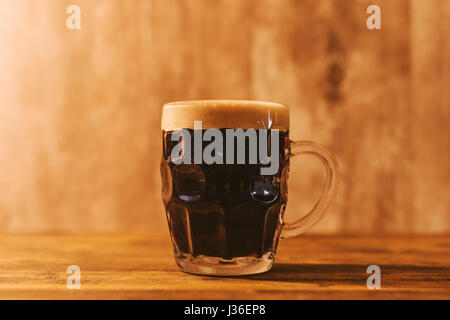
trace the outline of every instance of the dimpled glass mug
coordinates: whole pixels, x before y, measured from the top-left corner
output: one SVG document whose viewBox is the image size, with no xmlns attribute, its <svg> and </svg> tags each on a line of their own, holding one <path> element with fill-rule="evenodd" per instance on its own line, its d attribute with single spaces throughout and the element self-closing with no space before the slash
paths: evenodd
<svg viewBox="0 0 450 320">
<path fill-rule="evenodd" d="M 289 136 L 289 108 L 285 105 L 267 102 L 236 100 L 204 100 L 168 103 L 163 107 L 162 118 L 163 152 L 161 164 L 162 196 L 177 265 L 185 272 L 208 275 L 246 275 L 266 272 L 272 267 L 276 252 L 278 239 L 296 236 L 313 226 L 322 218 L 336 190 L 338 169 L 336 159 L 322 145 L 308 141 L 290 141 Z M 314 155 L 324 164 L 327 173 L 325 187 L 321 197 L 310 212 L 296 221 L 290 222 L 284 221 L 288 193 L 287 188 L 290 158 L 302 154 Z"/>
</svg>

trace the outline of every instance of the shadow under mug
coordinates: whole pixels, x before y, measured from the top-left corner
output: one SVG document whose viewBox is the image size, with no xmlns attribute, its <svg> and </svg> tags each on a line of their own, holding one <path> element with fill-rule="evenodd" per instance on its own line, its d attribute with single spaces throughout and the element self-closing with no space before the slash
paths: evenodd
<svg viewBox="0 0 450 320">
<path fill-rule="evenodd" d="M 162 115 L 163 153 L 161 162 L 162 196 L 177 265 L 185 272 L 196 274 L 229 276 L 255 274 L 269 271 L 273 264 L 279 238 L 286 238 L 298 235 L 315 225 L 324 215 L 328 206 L 336 191 L 338 166 L 334 156 L 322 145 L 309 141 L 293 141 L 289 139 L 289 108 L 285 105 L 266 102 L 234 100 L 204 100 L 169 103 L 164 106 Z M 291 158 L 303 154 L 313 155 L 322 162 L 326 170 L 326 180 L 322 195 L 310 212 L 296 221 L 286 222 L 284 218 L 288 195 L 287 184 Z M 271 163 L 264 162 L 260 156 L 259 162 L 251 161 L 251 151 L 259 155 L 265 145 L 266 156 L 270 154 Z M 196 155 L 205 155 L 207 149 L 217 162 L 198 159 Z M 278 164 L 271 174 L 262 174 L 262 169 L 273 165 Z M 240 149 L 238 136 L 229 134 L 230 130 L 244 135 Z M 246 154 L 239 160 L 239 151 Z"/>
</svg>

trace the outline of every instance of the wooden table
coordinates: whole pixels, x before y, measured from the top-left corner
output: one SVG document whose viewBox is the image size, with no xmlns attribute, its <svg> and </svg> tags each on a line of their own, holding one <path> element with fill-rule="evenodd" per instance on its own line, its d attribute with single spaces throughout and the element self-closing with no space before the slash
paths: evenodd
<svg viewBox="0 0 450 320">
<path fill-rule="evenodd" d="M 356 237 L 308 236 L 281 241 L 275 266 L 270 272 L 259 275 L 229 278 L 190 275 L 179 271 L 174 262 L 168 233 L 142 235 L 0 235 L 0 298 L 5 299 L 23 298 L 28 299 L 398 299 L 450 299 L 450 237 Z M 372 264 L 381 266 L 381 290 L 369 290 L 366 286 L 367 276 L 366 267 Z M 66 289 L 66 270 L 69 265 L 78 265 L 81 269 L 81 290 Z"/>
</svg>

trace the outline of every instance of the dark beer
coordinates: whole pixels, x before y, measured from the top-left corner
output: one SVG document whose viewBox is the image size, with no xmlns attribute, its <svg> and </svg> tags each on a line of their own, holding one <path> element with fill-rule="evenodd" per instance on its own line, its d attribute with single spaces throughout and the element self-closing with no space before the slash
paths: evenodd
<svg viewBox="0 0 450 320">
<path fill-rule="evenodd" d="M 274 175 L 261 175 L 262 164 L 194 164 L 193 154 L 190 164 L 174 164 L 171 160 L 172 150 L 178 142 L 171 139 L 173 131 L 163 131 L 163 154 L 161 164 L 161 170 L 163 190 L 163 200 L 170 231 L 176 255 L 194 257 L 204 256 L 224 259 L 223 263 L 237 257 L 252 257 L 259 258 L 267 254 L 274 255 L 281 230 L 281 222 L 287 200 L 287 178 L 289 167 L 289 140 L 287 131 L 279 131 L 279 167 Z M 224 158 L 226 157 L 226 140 L 225 129 L 220 129 L 223 134 Z M 246 155 L 250 154 L 249 141 L 246 139 L 245 146 Z M 202 148 L 206 147 L 209 142 L 203 142 Z M 188 128 L 189 132 L 194 136 L 194 130 Z M 194 150 L 193 140 L 191 150 Z"/>
</svg>

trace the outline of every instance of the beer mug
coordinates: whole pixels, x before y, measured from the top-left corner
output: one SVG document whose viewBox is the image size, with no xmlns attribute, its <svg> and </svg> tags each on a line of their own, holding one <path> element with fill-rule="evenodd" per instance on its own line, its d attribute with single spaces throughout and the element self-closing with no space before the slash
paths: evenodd
<svg viewBox="0 0 450 320">
<path fill-rule="evenodd" d="M 177 265 L 185 272 L 196 274 L 226 276 L 256 274 L 268 271 L 273 265 L 279 238 L 293 237 L 302 233 L 317 223 L 324 215 L 328 206 L 336 191 L 338 167 L 334 156 L 321 145 L 311 141 L 291 141 L 289 135 L 289 109 L 286 105 L 266 102 L 234 100 L 205 100 L 168 103 L 163 107 L 162 118 L 163 151 L 161 164 L 162 196 Z M 323 163 L 327 174 L 323 193 L 311 211 L 296 221 L 290 222 L 285 221 L 285 213 L 288 197 L 288 182 L 290 158 L 302 154 L 314 155 Z"/>
</svg>

